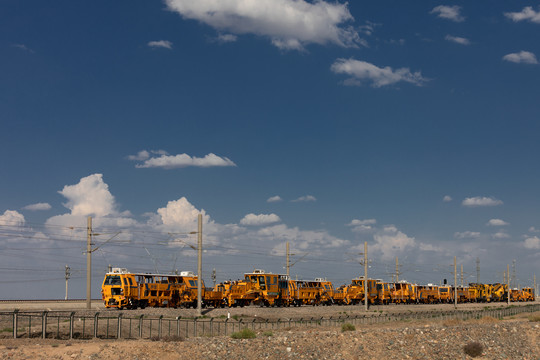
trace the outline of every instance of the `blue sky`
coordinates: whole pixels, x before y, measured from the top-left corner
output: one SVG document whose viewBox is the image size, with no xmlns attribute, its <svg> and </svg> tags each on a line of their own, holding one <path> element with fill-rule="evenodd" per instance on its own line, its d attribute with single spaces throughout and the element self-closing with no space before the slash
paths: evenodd
<svg viewBox="0 0 540 360">
<path fill-rule="evenodd" d="M 96 297 L 107 264 L 137 271 L 195 270 L 194 236 L 180 235 L 196 230 L 196 213 L 204 212 L 204 277 L 209 285 L 211 268 L 216 268 L 218 281 L 238 278 L 254 268 L 283 273 L 285 244 L 289 240 L 295 263 L 290 273 L 301 278 L 327 277 L 339 285 L 362 273 L 358 254 L 368 241 L 372 275 L 389 280 L 398 256 L 402 278 L 421 283 L 450 280 L 454 255 L 465 270 L 465 282 L 476 280 L 476 257 L 480 258 L 481 282 L 501 281 L 507 265 L 516 259 L 516 277 L 521 285 L 529 285 L 540 264 L 539 167 L 539 109 L 540 3 L 527 1 L 419 2 L 385 1 L 341 2 L 277 0 L 241 1 L 237 0 L 95 1 L 88 3 L 5 0 L 0 5 L 0 154 L 0 272 L 10 291 L 1 298 L 64 297 L 64 265 L 72 267 L 71 297 L 85 297 L 86 216 L 93 216 L 97 250 L 93 258 L 93 293 Z M 27 285 L 39 287 L 39 296 Z"/>
</svg>

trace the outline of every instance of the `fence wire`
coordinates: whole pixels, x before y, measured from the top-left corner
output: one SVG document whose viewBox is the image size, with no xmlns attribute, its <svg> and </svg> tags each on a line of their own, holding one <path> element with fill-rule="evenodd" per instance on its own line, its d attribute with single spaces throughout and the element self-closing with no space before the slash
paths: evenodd
<svg viewBox="0 0 540 360">
<path fill-rule="evenodd" d="M 277 319 L 193 318 L 184 318 L 180 317 L 171 318 L 141 315 L 136 317 L 124 316 L 123 312 L 114 316 L 97 312 L 93 316 L 79 315 L 75 312 L 24 312 L 16 310 L 12 312 L 0 312 L 0 338 L 45 338 L 68 339 L 161 339 L 167 337 L 177 337 L 226 336 L 246 328 L 256 331 L 267 331 L 318 326 L 340 326 L 345 323 L 356 325 L 367 325 L 397 321 L 424 320 L 443 320 L 456 319 L 460 320 L 479 319 L 485 317 L 502 318 L 522 313 L 529 313 L 540 311 L 540 304 L 497 308 L 488 308 L 479 310 L 428 311 L 389 313 L 373 313 L 362 315 L 349 315 L 325 317 L 316 317 L 289 319 Z"/>
</svg>

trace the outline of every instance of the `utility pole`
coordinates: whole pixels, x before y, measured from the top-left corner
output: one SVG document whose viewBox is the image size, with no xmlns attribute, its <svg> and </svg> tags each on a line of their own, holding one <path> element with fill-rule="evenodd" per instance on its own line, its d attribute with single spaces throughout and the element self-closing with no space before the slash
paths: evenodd
<svg viewBox="0 0 540 360">
<path fill-rule="evenodd" d="M 289 278 L 290 272 L 290 261 L 289 246 L 289 242 L 286 242 L 286 270 L 287 278 Z"/>
<path fill-rule="evenodd" d="M 457 307 L 457 263 L 456 256 L 454 256 L 454 304 L 455 310 Z"/>
<path fill-rule="evenodd" d="M 197 277 L 198 275 L 197 290 L 197 310 L 198 316 L 202 316 L 202 214 L 199 213 L 198 218 L 198 232 L 197 230 L 198 236 L 198 272 Z"/>
<path fill-rule="evenodd" d="M 515 258 L 512 262 L 512 279 L 511 284 L 512 288 L 516 288 L 517 287 L 516 272 L 516 261 Z"/>
<path fill-rule="evenodd" d="M 70 277 L 70 268 L 67 264 L 65 267 L 65 279 L 66 283 L 65 294 L 65 300 L 68 300 L 68 281 Z"/>
<path fill-rule="evenodd" d="M 398 258 L 396 255 L 396 266 L 395 281 L 396 283 L 399 282 L 399 267 Z"/>
<path fill-rule="evenodd" d="M 507 279 L 508 283 L 507 281 L 508 290 L 507 299 L 508 297 L 507 302 L 509 306 L 510 304 L 510 282 L 509 271 L 510 267 L 509 269 L 509 264 L 507 264 L 507 271 L 508 275 Z"/>
<path fill-rule="evenodd" d="M 463 268 L 463 264 L 461 264 L 461 287 L 465 286 L 464 285 L 464 279 Z"/>
<path fill-rule="evenodd" d="M 367 242 L 364 242 L 364 287 L 365 307 L 365 311 L 368 311 L 368 261 L 367 246 Z"/>
<path fill-rule="evenodd" d="M 92 217 L 88 215 L 87 222 L 87 269 L 86 304 L 86 308 L 91 310 L 91 259 L 92 247 L 91 249 L 92 243 Z"/>
<path fill-rule="evenodd" d="M 538 290 L 536 280 L 536 276 L 537 275 L 533 274 L 533 283 L 534 295 L 534 299 L 535 301 L 538 295 Z"/>
<path fill-rule="evenodd" d="M 212 273 L 212 278 L 214 287 L 215 287 L 216 281 L 216 270 L 214 267 Z"/>
<path fill-rule="evenodd" d="M 479 284 L 480 282 L 480 260 L 478 256 L 476 259 L 476 266 L 477 278 L 476 283 Z"/>
</svg>

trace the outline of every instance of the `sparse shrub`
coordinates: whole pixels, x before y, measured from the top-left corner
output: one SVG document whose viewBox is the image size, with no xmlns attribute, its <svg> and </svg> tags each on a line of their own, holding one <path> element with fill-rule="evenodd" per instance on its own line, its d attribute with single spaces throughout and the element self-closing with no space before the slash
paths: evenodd
<svg viewBox="0 0 540 360">
<path fill-rule="evenodd" d="M 235 315 L 237 314 L 234 315 L 230 317 L 232 318 L 237 321 L 238 321 L 239 317 L 239 315 Z"/>
<path fill-rule="evenodd" d="M 482 355 L 483 349 L 483 345 L 479 342 L 470 342 L 464 346 L 463 349 L 464 353 L 472 357 L 477 357 Z"/>
<path fill-rule="evenodd" d="M 244 328 L 244 329 L 238 332 L 233 333 L 231 336 L 234 339 L 249 339 L 256 338 L 256 336 L 255 332 L 247 328 Z"/>
<path fill-rule="evenodd" d="M 273 335 L 272 331 L 266 331 L 261 334 L 266 337 L 269 337 L 273 336 Z"/>
<path fill-rule="evenodd" d="M 529 322 L 540 322 L 540 315 L 534 315 L 536 316 L 531 316 L 527 319 L 529 319 Z"/>
<path fill-rule="evenodd" d="M 356 329 L 354 325 L 349 323 L 344 323 L 341 328 L 342 332 L 349 331 L 355 331 Z"/>
</svg>

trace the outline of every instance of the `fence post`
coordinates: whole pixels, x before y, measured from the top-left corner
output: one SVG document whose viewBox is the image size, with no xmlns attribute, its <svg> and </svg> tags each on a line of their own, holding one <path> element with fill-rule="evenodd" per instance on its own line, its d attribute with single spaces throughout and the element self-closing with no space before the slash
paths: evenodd
<svg viewBox="0 0 540 360">
<path fill-rule="evenodd" d="M 121 337 L 122 321 L 122 314 L 121 312 L 118 316 L 117 334 L 117 339 L 120 339 Z"/>
<path fill-rule="evenodd" d="M 42 314 L 42 338 L 45 339 L 46 337 L 47 318 L 47 315 L 48 311 L 44 311 Z"/>
<path fill-rule="evenodd" d="M 99 312 L 95 312 L 97 313 L 94 316 L 94 338 L 97 338 L 98 334 L 98 322 Z"/>
<path fill-rule="evenodd" d="M 142 338 L 143 336 L 143 319 L 144 315 L 140 315 L 139 320 L 139 338 Z"/>
<path fill-rule="evenodd" d="M 176 317 L 177 323 L 177 335 L 179 338 L 180 334 L 180 316 L 178 316 Z"/>
<path fill-rule="evenodd" d="M 71 312 L 70 314 L 70 318 L 69 333 L 70 333 L 69 335 L 70 339 L 73 339 L 74 331 L 74 316 L 75 312 Z"/>
<path fill-rule="evenodd" d="M 161 339 L 162 335 L 162 323 L 163 315 L 161 315 L 158 320 L 158 339 Z"/>
<path fill-rule="evenodd" d="M 19 310 L 17 309 L 16 308 L 13 312 L 13 336 L 15 340 L 17 337 L 18 319 L 18 314 Z M 30 329 L 29 327 L 29 331 L 30 333 Z"/>
</svg>

